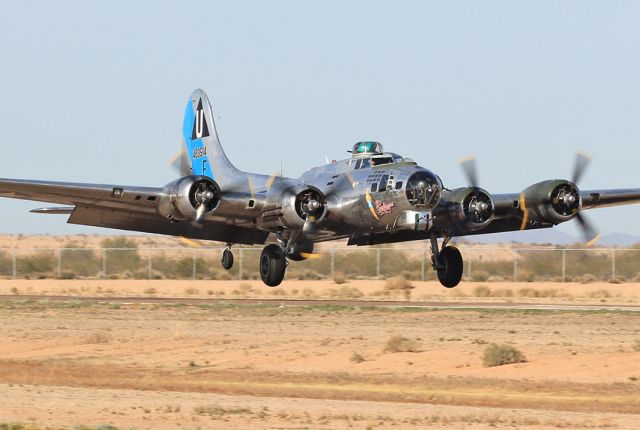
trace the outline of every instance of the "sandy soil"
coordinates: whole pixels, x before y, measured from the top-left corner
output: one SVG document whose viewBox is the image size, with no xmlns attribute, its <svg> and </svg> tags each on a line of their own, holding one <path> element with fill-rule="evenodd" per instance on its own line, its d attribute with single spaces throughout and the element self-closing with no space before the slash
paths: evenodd
<svg viewBox="0 0 640 430">
<path fill-rule="evenodd" d="M 277 288 L 268 288 L 260 281 L 251 280 L 235 281 L 128 280 L 19 280 L 0 280 L 0 294 L 33 294 L 93 296 L 137 296 L 160 297 L 225 298 L 355 299 L 377 300 L 443 301 L 505 303 L 516 302 L 566 304 L 618 304 L 631 305 L 640 304 L 640 283 L 615 284 L 600 282 L 586 284 L 550 282 L 543 283 L 511 282 L 496 282 L 490 283 L 464 282 L 454 289 L 446 289 L 436 282 L 410 282 L 411 288 L 407 291 L 400 289 L 390 289 L 394 281 L 370 280 L 350 281 L 339 285 L 332 281 L 313 281 L 287 280 Z"/>
<path fill-rule="evenodd" d="M 422 428 L 434 424 L 436 428 L 632 428 L 640 419 L 640 355 L 635 344 L 640 340 L 640 316 L 627 313 L 560 312 L 450 311 L 382 310 L 321 307 L 291 308 L 272 306 L 180 306 L 2 302 L 0 312 L 0 415 L 4 420 L 67 427 L 108 423 L 124 428 Z M 482 355 L 488 343 L 511 344 L 523 352 L 528 362 L 496 367 L 483 367 Z M 383 352 L 389 339 L 400 334 L 415 342 L 417 352 Z M 358 363 L 351 359 L 356 352 L 365 359 Z"/>
</svg>

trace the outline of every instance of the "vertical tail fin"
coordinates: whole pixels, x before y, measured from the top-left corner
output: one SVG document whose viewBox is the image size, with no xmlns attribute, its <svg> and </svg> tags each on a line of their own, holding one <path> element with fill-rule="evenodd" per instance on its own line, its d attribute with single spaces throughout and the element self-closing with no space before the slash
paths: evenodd
<svg viewBox="0 0 640 430">
<path fill-rule="evenodd" d="M 196 89 L 191 95 L 186 106 L 183 124 L 183 140 L 185 152 L 181 159 L 181 175 L 204 175 L 215 179 L 222 188 L 226 182 L 232 181 L 233 174 L 238 172 L 227 157 L 220 143 L 213 118 L 213 111 L 209 100 L 204 90 Z"/>
</svg>

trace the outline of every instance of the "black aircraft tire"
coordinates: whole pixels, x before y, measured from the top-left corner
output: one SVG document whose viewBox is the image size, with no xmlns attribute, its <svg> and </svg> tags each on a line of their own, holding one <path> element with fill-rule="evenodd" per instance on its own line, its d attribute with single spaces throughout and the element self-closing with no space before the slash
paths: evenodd
<svg viewBox="0 0 640 430">
<path fill-rule="evenodd" d="M 260 258 L 260 274 L 263 281 L 268 287 L 274 287 L 280 284 L 284 277 L 286 270 L 286 259 L 282 250 L 278 245 L 270 244 L 265 247 L 262 252 Z"/>
<path fill-rule="evenodd" d="M 223 252 L 221 261 L 223 269 L 230 270 L 233 266 L 234 262 L 234 258 L 233 254 L 229 249 L 225 249 Z"/>
<path fill-rule="evenodd" d="M 440 262 L 444 267 L 438 270 L 437 271 L 438 279 L 443 286 L 447 288 L 452 288 L 458 285 L 461 280 L 463 272 L 463 260 L 460 252 L 456 247 L 450 246 L 446 246 L 440 253 Z"/>
</svg>

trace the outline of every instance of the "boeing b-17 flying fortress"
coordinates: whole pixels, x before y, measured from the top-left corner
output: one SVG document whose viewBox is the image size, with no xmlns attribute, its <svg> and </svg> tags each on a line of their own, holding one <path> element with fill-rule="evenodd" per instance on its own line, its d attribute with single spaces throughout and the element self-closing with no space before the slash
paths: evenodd
<svg viewBox="0 0 640 430">
<path fill-rule="evenodd" d="M 317 242 L 348 238 L 348 245 L 368 245 L 418 240 L 430 240 L 433 267 L 442 285 L 451 289 L 460 282 L 463 271 L 463 261 L 459 250 L 449 244 L 450 239 L 461 236 L 552 227 L 575 218 L 581 225 L 586 242 L 596 240 L 597 232 L 583 216 L 582 210 L 640 202 L 640 189 L 581 191 L 577 185 L 589 159 L 578 153 L 572 180 L 556 179 L 537 183 L 520 192 L 505 194 L 492 194 L 479 187 L 474 159 L 462 163 L 469 186 L 447 189 L 439 176 L 408 158 L 384 150 L 380 142 L 356 142 L 349 158 L 310 169 L 297 179 L 238 171 L 225 155 L 216 132 L 211 104 L 203 90 L 195 90 L 187 102 L 183 125 L 183 147 L 178 161 L 181 177 L 161 188 L 6 179 L 0 180 L 0 196 L 13 198 L 49 202 L 65 206 L 34 209 L 39 213 L 69 214 L 69 223 L 226 242 L 227 246 L 222 255 L 222 264 L 227 270 L 233 266 L 232 245 L 237 244 L 266 244 L 259 259 L 261 279 L 269 286 L 279 285 L 285 276 L 288 260 L 297 261 L 310 257 Z"/>
</svg>

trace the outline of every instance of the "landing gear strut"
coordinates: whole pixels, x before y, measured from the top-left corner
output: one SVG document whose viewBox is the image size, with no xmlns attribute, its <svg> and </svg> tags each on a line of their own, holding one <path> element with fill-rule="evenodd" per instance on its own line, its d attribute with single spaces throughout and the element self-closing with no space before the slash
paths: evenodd
<svg viewBox="0 0 640 430">
<path fill-rule="evenodd" d="M 463 260 L 460 252 L 455 246 L 447 246 L 449 238 L 445 237 L 441 251 L 438 250 L 438 243 L 436 234 L 432 234 L 430 239 L 432 251 L 432 263 L 434 270 L 436 270 L 439 281 L 445 288 L 452 288 L 458 285 L 461 280 L 463 272 Z"/>
<path fill-rule="evenodd" d="M 283 249 L 278 245 L 274 244 L 270 244 L 263 249 L 260 258 L 260 274 L 263 281 L 267 286 L 274 287 L 278 285 L 282 282 L 286 271 L 287 263 Z"/>
<path fill-rule="evenodd" d="M 227 244 L 227 246 L 223 252 L 221 260 L 222 265 L 224 269 L 229 270 L 233 267 L 234 262 L 234 258 L 233 254 L 231 250 L 231 244 Z"/>
</svg>

